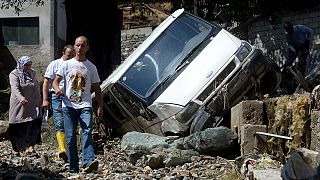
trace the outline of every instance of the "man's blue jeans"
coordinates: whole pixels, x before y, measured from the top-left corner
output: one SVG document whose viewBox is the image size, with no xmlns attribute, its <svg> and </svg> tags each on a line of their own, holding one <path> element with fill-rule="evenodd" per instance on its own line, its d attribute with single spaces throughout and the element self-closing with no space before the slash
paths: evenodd
<svg viewBox="0 0 320 180">
<path fill-rule="evenodd" d="M 76 109 L 68 107 L 64 107 L 63 110 L 64 119 L 64 123 L 66 138 L 67 150 L 68 158 L 70 165 L 70 170 L 77 172 L 79 171 L 79 160 L 77 148 L 77 140 L 76 136 L 78 121 L 79 120 L 82 131 L 82 164 L 85 165 L 90 162 L 94 160 L 94 149 L 92 135 L 92 129 L 93 119 L 92 114 L 93 116 L 92 108 L 86 108 Z"/>
<path fill-rule="evenodd" d="M 50 93 L 51 95 L 51 106 L 52 114 L 55 125 L 55 131 L 58 132 L 64 132 L 64 124 L 63 120 L 62 105 L 62 98 L 58 96 L 54 93 Z"/>
</svg>

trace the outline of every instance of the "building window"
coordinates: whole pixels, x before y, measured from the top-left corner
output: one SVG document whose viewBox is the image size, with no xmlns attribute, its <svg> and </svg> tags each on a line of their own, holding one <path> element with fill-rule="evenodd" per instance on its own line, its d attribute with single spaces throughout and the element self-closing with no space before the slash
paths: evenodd
<svg viewBox="0 0 320 180">
<path fill-rule="evenodd" d="M 7 45 L 38 45 L 39 43 L 39 18 L 37 17 L 33 17 L 29 18 L 0 18 L 0 33 L 2 27 L 2 35 L 4 40 L 4 44 Z"/>
</svg>

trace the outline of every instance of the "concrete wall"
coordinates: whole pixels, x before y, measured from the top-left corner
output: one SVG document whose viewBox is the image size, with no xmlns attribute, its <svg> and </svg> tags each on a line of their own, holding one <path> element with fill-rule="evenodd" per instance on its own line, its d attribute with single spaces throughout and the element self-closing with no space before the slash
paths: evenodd
<svg viewBox="0 0 320 180">
<path fill-rule="evenodd" d="M 7 46 L 16 61 L 22 56 L 25 55 L 31 56 L 33 59 L 33 68 L 37 70 L 38 76 L 40 80 L 44 71 L 48 63 L 54 58 L 53 39 L 52 26 L 53 26 L 51 18 L 51 1 L 44 1 L 44 5 L 37 7 L 33 4 L 26 3 L 23 7 L 23 12 L 22 10 L 18 16 L 11 7 L 9 10 L 1 9 L 0 13 L 0 17 L 7 18 L 11 18 L 34 17 L 39 17 L 39 45 L 9 45 Z"/>
<path fill-rule="evenodd" d="M 63 48 L 66 44 L 67 24 L 65 8 L 64 0 L 57 0 L 55 5 L 56 9 L 55 14 L 56 19 L 54 20 L 56 23 L 55 29 L 56 27 L 55 40 L 55 49 L 54 47 L 55 59 L 60 58 L 62 54 Z"/>
<path fill-rule="evenodd" d="M 304 11 L 295 12 L 279 14 L 276 14 L 272 16 L 263 18 L 251 24 L 248 28 L 248 39 L 252 44 L 257 46 L 262 49 L 265 54 L 279 63 L 281 55 L 286 55 L 286 46 L 285 32 L 283 26 L 284 22 L 290 21 L 294 24 L 302 24 L 307 26 L 314 30 L 314 34 L 311 47 L 312 49 L 311 53 L 314 60 L 319 52 L 320 46 L 320 7 L 315 7 L 315 8 Z"/>
</svg>

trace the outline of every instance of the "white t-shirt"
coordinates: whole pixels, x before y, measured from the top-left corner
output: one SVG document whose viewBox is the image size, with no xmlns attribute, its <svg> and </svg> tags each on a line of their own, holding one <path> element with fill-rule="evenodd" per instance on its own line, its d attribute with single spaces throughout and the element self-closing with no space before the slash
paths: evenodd
<svg viewBox="0 0 320 180">
<path fill-rule="evenodd" d="M 71 60 L 65 61 L 56 73 L 64 78 L 65 85 L 63 90 L 64 94 L 63 101 L 63 107 L 71 107 L 77 109 L 88 107 L 92 107 L 91 91 L 91 85 L 94 83 L 99 83 L 100 79 L 97 71 L 96 66 L 87 59 L 83 62 L 79 62 L 73 58 Z"/>
<path fill-rule="evenodd" d="M 44 77 L 47 78 L 54 80 L 56 76 L 56 74 L 61 65 L 64 61 L 61 57 L 60 59 L 57 59 L 51 62 L 47 67 L 45 72 Z M 64 80 L 62 80 L 59 85 L 60 88 L 62 89 L 64 85 Z M 49 92 L 54 91 L 53 87 L 52 89 L 52 85 L 50 82 L 49 87 Z"/>
</svg>

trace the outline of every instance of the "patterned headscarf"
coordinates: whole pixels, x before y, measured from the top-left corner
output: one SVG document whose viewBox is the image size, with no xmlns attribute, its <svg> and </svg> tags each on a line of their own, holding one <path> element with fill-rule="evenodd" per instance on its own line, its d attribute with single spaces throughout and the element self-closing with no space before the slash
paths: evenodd
<svg viewBox="0 0 320 180">
<path fill-rule="evenodd" d="M 22 56 L 17 62 L 17 69 L 20 77 L 20 81 L 26 82 L 25 81 L 29 78 L 31 78 L 31 72 L 24 72 L 23 69 L 24 65 L 29 62 L 30 62 L 32 58 L 28 56 Z"/>
<path fill-rule="evenodd" d="M 22 56 L 17 62 L 17 69 L 21 71 L 23 71 L 23 69 L 24 65 L 32 60 L 32 58 L 28 56 Z"/>
</svg>

